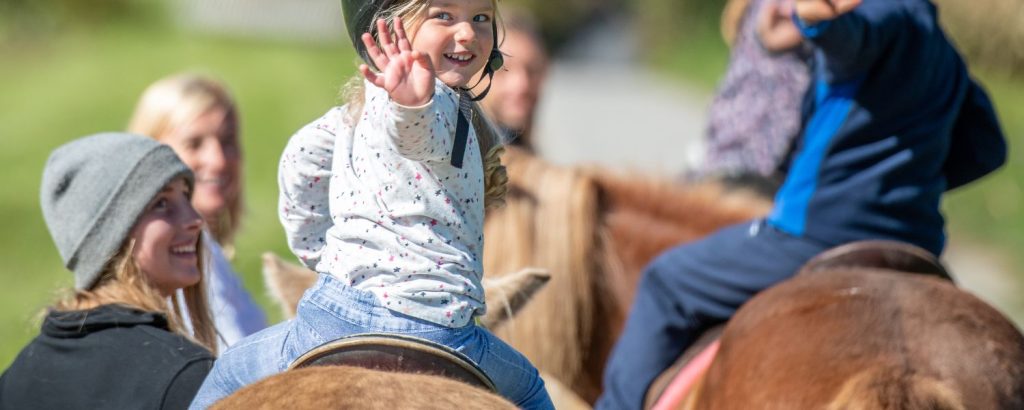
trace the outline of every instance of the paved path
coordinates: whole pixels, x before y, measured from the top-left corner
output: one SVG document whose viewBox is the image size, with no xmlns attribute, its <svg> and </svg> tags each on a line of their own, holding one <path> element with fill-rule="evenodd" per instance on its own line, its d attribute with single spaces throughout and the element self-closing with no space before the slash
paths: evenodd
<svg viewBox="0 0 1024 410">
<path fill-rule="evenodd" d="M 551 161 L 562 164 L 594 163 L 619 168 L 626 168 L 674 176 L 700 161 L 706 107 L 710 96 L 659 80 L 656 75 L 634 65 L 635 57 L 628 52 L 635 49 L 628 27 L 612 22 L 603 30 L 589 33 L 573 47 L 574 54 L 556 58 L 539 110 L 537 142 L 539 152 Z M 956 241 L 959 236 L 954 232 L 944 260 L 961 284 L 1012 317 L 1019 326 L 1024 325 L 1024 303 L 1019 296 L 1024 288 L 1007 269 L 1005 258 L 976 244 Z"/>
</svg>

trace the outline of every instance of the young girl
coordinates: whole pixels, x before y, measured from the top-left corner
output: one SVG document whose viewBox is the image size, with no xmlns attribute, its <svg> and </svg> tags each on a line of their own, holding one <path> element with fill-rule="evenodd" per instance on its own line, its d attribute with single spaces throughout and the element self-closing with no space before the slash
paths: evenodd
<svg viewBox="0 0 1024 410">
<path fill-rule="evenodd" d="M 39 335 L 27 345 L 0 378 L 0 409 L 92 408 L 184 408 L 192 399 L 212 365 L 216 343 L 203 289 L 201 219 L 190 203 L 194 176 L 169 147 L 142 136 L 109 133 L 79 139 L 54 150 L 45 167 L 41 189 L 43 216 L 66 267 L 75 275 L 75 291 L 49 310 Z M 186 332 L 178 309 L 177 290 L 182 290 L 194 332 Z"/>
<path fill-rule="evenodd" d="M 196 175 L 196 186 L 192 201 L 193 205 L 203 217 L 209 230 L 204 232 L 205 251 L 209 256 L 209 263 L 206 268 L 211 309 L 219 338 L 219 347 L 224 348 L 267 326 L 265 314 L 245 289 L 229 261 L 235 235 L 239 226 L 242 203 L 241 161 L 242 155 L 238 134 L 238 114 L 233 100 L 225 88 L 215 80 L 197 74 L 177 74 L 162 79 L 149 86 L 141 96 L 129 125 L 129 132 L 150 136 L 158 141 L 168 144 Z"/>
<path fill-rule="evenodd" d="M 468 91 L 481 71 L 492 72 L 497 66 L 495 0 L 409 0 L 376 2 L 343 1 L 343 10 L 358 51 L 377 71 L 364 64 L 359 68 L 366 82 L 345 107 L 337 107 L 298 132 L 286 148 L 280 164 L 280 215 L 292 249 L 306 265 L 321 273 L 319 281 L 300 301 L 296 319 L 250 337 L 228 351 L 217 363 L 192 406 L 201 409 L 245 385 L 285 369 L 297 356 L 325 342 L 360 333 L 402 333 L 449 346 L 476 362 L 494 382 L 501 394 L 523 408 L 552 408 L 551 403 L 536 369 L 523 356 L 473 322 L 485 309 L 482 285 L 483 220 L 485 204 L 500 203 L 506 179 L 498 161 L 498 139 L 479 113 Z M 409 22 L 411 37 L 406 35 L 404 22 Z"/>
</svg>

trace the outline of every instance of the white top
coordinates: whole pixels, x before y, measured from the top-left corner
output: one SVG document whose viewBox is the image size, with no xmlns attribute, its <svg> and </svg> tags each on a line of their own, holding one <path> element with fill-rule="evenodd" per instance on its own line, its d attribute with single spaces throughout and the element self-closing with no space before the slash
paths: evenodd
<svg viewBox="0 0 1024 410">
<path fill-rule="evenodd" d="M 208 255 L 207 275 L 208 283 L 207 289 L 210 309 L 215 325 L 220 336 L 220 351 L 245 337 L 261 330 L 267 326 L 267 320 L 264 312 L 256 303 L 244 287 L 239 277 L 234 271 L 219 245 L 212 236 L 204 232 L 204 241 Z"/>
<path fill-rule="evenodd" d="M 279 167 L 279 214 L 291 249 L 309 268 L 338 277 L 354 287 L 374 293 L 383 305 L 397 312 L 450 327 L 461 327 L 485 311 L 482 277 L 484 186 L 482 159 L 475 133 L 471 126 L 461 170 L 450 163 L 458 110 L 458 93 L 437 80 L 433 100 L 422 107 L 405 107 L 393 102 L 385 91 L 365 81 L 365 107 L 357 124 L 350 124 L 345 107 L 336 107 L 295 133 L 284 150 Z"/>
<path fill-rule="evenodd" d="M 206 256 L 205 275 L 208 304 L 218 335 L 218 351 L 222 352 L 243 338 L 265 328 L 267 321 L 265 314 L 245 289 L 240 279 L 233 269 L 216 240 L 204 229 L 203 240 Z M 192 326 L 181 288 L 178 292 L 180 310 L 183 316 L 184 325 L 191 331 Z"/>
</svg>

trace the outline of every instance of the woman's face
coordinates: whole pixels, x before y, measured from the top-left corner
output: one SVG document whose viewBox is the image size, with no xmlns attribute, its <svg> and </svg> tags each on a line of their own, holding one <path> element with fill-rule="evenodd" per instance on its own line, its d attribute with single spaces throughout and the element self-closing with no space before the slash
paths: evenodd
<svg viewBox="0 0 1024 410">
<path fill-rule="evenodd" d="M 199 242 L 202 224 L 202 219 L 189 201 L 189 189 L 184 178 L 178 178 L 170 183 L 151 200 L 133 228 L 130 237 L 135 243 L 132 256 L 139 269 L 146 275 L 152 285 L 166 297 L 178 289 L 198 283 L 201 277 L 197 249 Z"/>
<path fill-rule="evenodd" d="M 208 220 L 212 220 L 232 202 L 240 193 L 240 170 L 241 154 L 238 143 L 237 128 L 237 119 L 232 111 L 216 106 L 200 115 L 191 122 L 172 130 L 158 139 L 172 147 L 178 156 L 191 168 L 195 175 L 195 191 L 193 195 L 192 203 L 196 210 Z"/>
<path fill-rule="evenodd" d="M 541 44 L 528 34 L 520 31 L 506 31 L 501 51 L 507 54 L 502 69 L 495 73 L 489 96 L 481 102 L 489 109 L 493 119 L 500 125 L 519 132 L 528 132 L 533 123 L 535 111 L 540 95 L 540 91 L 547 72 L 548 63 L 546 53 Z"/>
<path fill-rule="evenodd" d="M 439 80 L 452 87 L 464 87 L 484 68 L 493 47 L 494 37 L 493 29 L 494 7 L 493 0 L 432 0 L 427 10 L 426 18 L 418 24 L 411 39 L 411 45 L 413 49 L 429 55 Z"/>
</svg>

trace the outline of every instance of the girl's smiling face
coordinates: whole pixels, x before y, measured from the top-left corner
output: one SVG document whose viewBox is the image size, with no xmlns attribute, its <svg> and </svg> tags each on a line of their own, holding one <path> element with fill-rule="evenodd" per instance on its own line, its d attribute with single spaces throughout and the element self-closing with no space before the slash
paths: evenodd
<svg viewBox="0 0 1024 410">
<path fill-rule="evenodd" d="M 495 35 L 493 27 L 495 15 L 494 0 L 431 0 L 424 19 L 417 25 L 411 40 L 412 48 L 429 56 L 434 66 L 437 77 L 449 87 L 465 87 L 485 66 L 493 48 Z"/>
<path fill-rule="evenodd" d="M 130 238 L 135 242 L 132 257 L 140 270 L 145 274 L 151 284 L 163 295 L 169 295 L 177 289 L 193 285 L 199 282 L 201 276 L 197 250 L 203 220 L 190 203 L 188 186 L 183 178 L 178 178 L 170 183 L 153 198 L 134 226 Z"/>
</svg>

